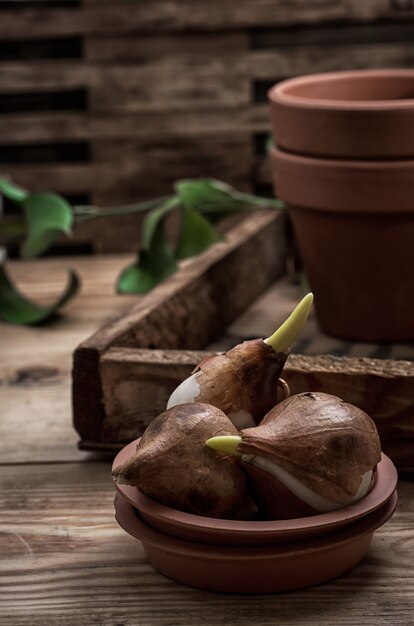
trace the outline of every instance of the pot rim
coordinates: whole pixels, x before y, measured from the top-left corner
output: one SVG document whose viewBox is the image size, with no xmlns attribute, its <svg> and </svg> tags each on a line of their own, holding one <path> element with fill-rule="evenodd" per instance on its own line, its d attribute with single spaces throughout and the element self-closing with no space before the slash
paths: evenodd
<svg viewBox="0 0 414 626">
<path fill-rule="evenodd" d="M 330 169 L 341 169 L 350 171 L 352 170 L 363 173 L 374 170 L 394 172 L 405 171 L 411 171 L 414 167 L 414 158 L 388 159 L 362 159 L 322 157 L 296 153 L 276 146 L 273 146 L 270 150 L 270 158 L 280 158 L 286 161 L 299 165 Z"/>
<path fill-rule="evenodd" d="M 311 538 L 305 541 L 271 545 L 257 546 L 233 546 L 206 544 L 180 539 L 164 534 L 145 524 L 141 519 L 137 510 L 123 497 L 116 493 L 115 500 L 115 517 L 117 522 L 128 534 L 144 543 L 157 548 L 165 549 L 172 554 L 179 554 L 189 557 L 193 557 L 215 561 L 227 560 L 229 558 L 242 561 L 260 561 L 291 556 L 296 558 L 311 551 L 322 551 L 345 545 L 372 533 L 389 520 L 397 507 L 398 499 L 398 491 L 394 490 L 390 498 L 376 510 L 360 519 L 351 525 L 324 536 L 315 538 Z"/>
<path fill-rule="evenodd" d="M 272 104 L 307 109 L 370 111 L 376 110 L 387 111 L 414 109 L 414 97 L 405 99 L 361 100 L 344 99 L 340 100 L 325 98 L 316 98 L 291 95 L 290 90 L 298 86 L 304 86 L 314 83 L 328 83 L 340 80 L 354 79 L 361 80 L 380 77 L 393 79 L 403 78 L 412 80 L 414 89 L 414 70 L 408 69 L 379 69 L 374 70 L 355 70 L 320 73 L 291 78 L 280 82 L 269 89 L 267 95 Z"/>
<path fill-rule="evenodd" d="M 316 211 L 326 211 L 330 213 L 387 215 L 393 218 L 404 215 L 412 215 L 414 210 L 413 194 L 414 178 L 414 159 L 375 161 L 324 158 L 300 155 L 277 148 L 272 148 L 270 155 L 272 170 L 278 197 L 285 201 L 290 207 Z"/>
<path fill-rule="evenodd" d="M 307 517 L 284 520 L 254 521 L 232 520 L 200 516 L 175 509 L 157 502 L 147 496 L 136 487 L 115 483 L 116 491 L 134 507 L 155 519 L 170 522 L 177 527 L 195 530 L 208 534 L 219 532 L 223 534 L 241 533 L 249 537 L 253 535 L 276 535 L 281 536 L 308 530 L 329 529 L 342 522 L 350 523 L 380 508 L 392 495 L 397 485 L 398 475 L 395 467 L 390 458 L 381 452 L 381 459 L 377 466 L 376 478 L 373 489 L 362 499 L 352 504 L 330 512 Z M 113 463 L 114 468 L 134 453 L 139 438 L 126 446 L 119 452 Z"/>
</svg>

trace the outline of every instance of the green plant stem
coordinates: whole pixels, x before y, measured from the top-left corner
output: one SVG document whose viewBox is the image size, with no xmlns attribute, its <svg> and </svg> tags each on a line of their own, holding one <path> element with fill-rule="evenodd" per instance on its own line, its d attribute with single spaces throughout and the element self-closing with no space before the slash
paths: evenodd
<svg viewBox="0 0 414 626">
<path fill-rule="evenodd" d="M 150 200 L 121 206 L 104 208 L 91 205 L 77 205 L 73 207 L 74 215 L 74 219 L 76 223 L 101 217 L 120 216 L 138 213 L 148 211 L 155 208 L 165 202 L 175 197 L 173 196 L 163 196 Z"/>
<path fill-rule="evenodd" d="M 278 198 L 263 198 L 255 196 L 255 195 L 242 192 L 234 191 L 232 195 L 233 200 L 239 201 L 245 204 L 251 202 L 252 207 L 269 208 L 285 208 L 285 204 L 284 201 Z"/>
</svg>

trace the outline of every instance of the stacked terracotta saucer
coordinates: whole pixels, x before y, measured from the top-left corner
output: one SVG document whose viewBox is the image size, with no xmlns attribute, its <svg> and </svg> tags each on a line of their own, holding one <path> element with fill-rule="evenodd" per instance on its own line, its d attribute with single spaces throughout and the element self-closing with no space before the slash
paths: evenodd
<svg viewBox="0 0 414 626">
<path fill-rule="evenodd" d="M 223 592 L 266 593 L 296 589 L 317 584 L 337 577 L 354 567 L 366 554 L 374 532 L 392 516 L 397 504 L 397 472 L 389 458 L 382 454 L 372 490 L 360 501 L 336 511 L 304 518 L 273 521 L 253 521 L 225 520 L 194 515 L 165 506 L 147 497 L 136 487 L 116 483 L 115 509 L 117 522 L 127 533 L 141 542 L 151 564 L 161 573 L 181 583 L 204 589 Z M 113 467 L 120 465 L 133 455 L 139 440 L 135 440 L 125 447 L 114 460 Z"/>
<path fill-rule="evenodd" d="M 280 82 L 269 91 L 274 139 L 277 147 L 272 150 L 271 161 L 276 194 L 287 203 L 309 283 L 315 295 L 316 311 L 322 331 L 348 339 L 368 341 L 400 341 L 414 338 L 414 318 L 406 304 L 414 288 L 414 263 L 412 253 L 412 243 L 414 236 L 414 70 L 390 69 L 335 72 L 299 77 Z"/>
</svg>

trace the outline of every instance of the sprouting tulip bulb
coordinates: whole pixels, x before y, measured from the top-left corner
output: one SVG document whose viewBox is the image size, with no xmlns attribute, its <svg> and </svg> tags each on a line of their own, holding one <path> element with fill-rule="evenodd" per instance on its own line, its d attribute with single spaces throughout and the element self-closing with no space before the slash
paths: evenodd
<svg viewBox="0 0 414 626">
<path fill-rule="evenodd" d="M 233 436 L 230 435 L 226 436 L 217 436 L 210 438 L 205 442 L 207 446 L 219 452 L 227 454 L 231 454 L 236 456 L 240 456 L 237 450 L 238 445 L 241 441 L 241 437 L 236 435 Z"/>
<path fill-rule="evenodd" d="M 266 344 L 270 345 L 276 352 L 287 352 L 300 333 L 309 315 L 313 301 L 313 293 L 308 293 L 299 303 L 291 314 L 287 319 L 271 336 L 264 340 Z"/>
</svg>

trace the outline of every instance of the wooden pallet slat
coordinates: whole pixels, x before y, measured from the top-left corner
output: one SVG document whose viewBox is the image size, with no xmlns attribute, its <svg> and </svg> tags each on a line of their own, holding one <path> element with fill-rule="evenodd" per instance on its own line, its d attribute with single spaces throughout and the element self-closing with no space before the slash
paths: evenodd
<svg viewBox="0 0 414 626">
<path fill-rule="evenodd" d="M 85 39 L 84 48 L 85 59 L 90 63 L 112 63 L 141 64 L 163 59 L 183 59 L 191 57 L 195 59 L 210 58 L 214 57 L 236 55 L 248 48 L 250 38 L 247 31 L 225 32 L 196 34 L 183 32 L 180 36 L 167 34 L 161 35 L 154 33 L 138 36 L 126 33 L 115 36 L 108 36 L 90 35 Z"/>
<path fill-rule="evenodd" d="M 18 21 L 15 9 L 3 9 L 0 24 L 0 38 L 5 39 L 21 39 L 29 36 L 33 38 L 46 37 L 51 31 L 57 36 L 96 34 L 114 34 L 122 32 L 146 32 L 150 31 L 173 32 L 192 29 L 206 31 L 225 29 L 233 30 L 255 26 L 286 26 L 294 24 L 312 24 L 324 22 L 365 22 L 383 19 L 404 20 L 413 16 L 413 6 L 401 0 L 339 0 L 334 3 L 329 0 L 314 2 L 299 0 L 287 3 L 283 0 L 243 0 L 234 5 L 234 0 L 215 0 L 208 3 L 196 3 L 191 0 L 154 0 L 150 3 L 134 0 L 118 0 L 116 4 L 106 0 L 84 0 L 79 7 L 57 8 L 23 8 L 18 11 Z"/>
<path fill-rule="evenodd" d="M 23 186 L 33 191 L 44 191 L 53 190 L 60 193 L 70 193 L 79 194 L 83 192 L 87 192 L 94 185 L 92 168 L 88 163 L 74 164 L 51 164 L 31 165 L 29 169 L 26 165 L 11 164 L 7 165 L 2 162 L 2 167 L 13 180 L 17 181 Z"/>
<path fill-rule="evenodd" d="M 414 57 L 414 44 L 411 42 L 386 44 L 376 43 L 351 45 L 301 46 L 294 48 L 259 50 L 253 50 L 249 52 L 249 74 L 253 80 L 269 80 L 273 82 L 293 76 L 314 73 L 316 67 L 318 72 L 336 71 L 347 68 L 347 70 L 410 67 Z"/>
<path fill-rule="evenodd" d="M 171 193 L 173 182 L 183 177 L 183 171 L 186 178 L 198 177 L 201 171 L 207 176 L 235 181 L 242 187 L 246 185 L 245 174 L 246 163 L 252 162 L 252 144 L 248 139 L 235 137 L 201 139 L 189 138 L 179 138 L 175 139 L 161 138 L 148 141 L 132 141 L 119 140 L 95 142 L 92 148 L 94 166 L 97 180 L 95 188 L 96 197 L 104 203 L 111 203 L 111 198 L 119 197 L 139 199 L 154 191 L 154 177 L 157 181 L 157 194 Z M 114 155 L 118 165 L 114 168 Z"/>
<path fill-rule="evenodd" d="M 297 0 L 287 3 L 283 0 L 241 0 L 235 5 L 234 0 L 214 0 L 208 3 L 196 3 L 191 0 L 153 0 L 149 9 L 147 3 L 134 0 L 122 0 L 117 2 L 117 14 L 111 29 L 134 29 L 144 31 L 149 29 L 167 32 L 192 29 L 203 30 L 238 29 L 253 26 L 285 26 L 293 24 L 312 24 L 324 22 L 363 22 L 388 18 L 403 19 L 412 16 L 413 10 L 409 3 L 399 0 L 392 1 L 386 0 L 339 0 L 333 3 L 329 0 L 320 0 L 313 2 L 306 0 Z M 114 4 L 108 0 L 85 0 L 85 8 L 89 10 L 98 7 L 101 13 L 100 33 L 110 25 L 105 21 L 106 10 Z M 94 28 L 88 24 L 87 28 Z"/>
<path fill-rule="evenodd" d="M 36 143 L 41 143 L 45 141 L 50 141 L 85 140 L 91 138 L 91 121 L 87 113 L 59 112 L 34 112 L 30 113 L 19 113 L 4 115 L 0 115 L 0 143 L 16 144 L 29 142 Z"/>
<path fill-rule="evenodd" d="M 91 116 L 87 113 L 61 112 L 36 112 L 0 115 L 0 143 L 16 144 L 24 142 L 40 143 L 46 140 L 61 141 L 85 139 L 93 140 L 97 142 L 111 139 L 146 141 L 152 139 L 156 141 L 163 138 L 202 139 L 209 137 L 218 140 L 222 137 L 231 136 L 248 138 L 255 132 L 263 132 L 269 130 L 269 112 L 266 104 L 249 105 L 234 109 L 219 108 L 211 110 L 172 111 L 168 113 L 150 111 L 140 114 L 124 113 L 114 116 L 108 113 Z"/>
<path fill-rule="evenodd" d="M 91 75 L 91 68 L 75 60 L 68 61 L 64 60 L 50 61 L 26 61 L 2 62 L 0 66 L 1 70 L 1 89 L 2 93 L 27 91 L 52 91 L 83 87 L 93 80 L 93 75 Z"/>
<path fill-rule="evenodd" d="M 105 206 L 136 201 L 168 192 L 176 179 L 212 175 L 244 190 L 271 192 L 270 169 L 262 149 L 265 135 L 270 132 L 267 90 L 275 81 L 299 74 L 347 68 L 411 67 L 413 58 L 414 13 L 409 2 L 382 0 L 341 0 L 333 4 L 330 0 L 296 0 L 287 4 L 284 0 L 214 0 L 206 4 L 189 0 L 154 0 L 150 3 L 139 0 L 85 0 L 81 2 L 43 3 L 1 8 L 0 36 L 7 47 L 0 63 L 1 79 L 0 152 L 4 152 L 2 169 L 33 189 L 50 188 L 62 193 L 86 196 L 90 202 Z M 113 251 L 116 239 L 120 240 L 118 250 L 135 249 L 141 217 L 112 220 L 115 236 L 110 236 L 104 222 L 81 227 L 95 249 Z M 29 161 L 28 154 L 45 154 L 47 144 L 56 144 L 56 154 L 67 154 L 59 145 L 83 140 L 88 158 L 81 164 L 59 157 L 48 172 L 45 155 L 42 164 Z M 16 163 L 19 152 L 26 154 L 25 165 Z M 161 141 L 169 142 L 169 148 L 158 149 Z"/>
<path fill-rule="evenodd" d="M 92 112 L 105 113 L 109 112 L 124 113 L 154 111 L 172 111 L 193 109 L 197 108 L 202 110 L 210 107 L 231 108 L 248 105 L 250 97 L 249 83 L 245 74 L 233 66 L 230 74 L 229 67 L 221 60 L 216 63 L 216 59 L 209 59 L 197 64 L 190 57 L 179 65 L 178 60 L 164 64 L 147 64 L 142 67 L 134 65 L 121 67 L 107 66 L 104 71 L 94 74 L 94 79 L 90 94 L 90 108 Z"/>
</svg>

